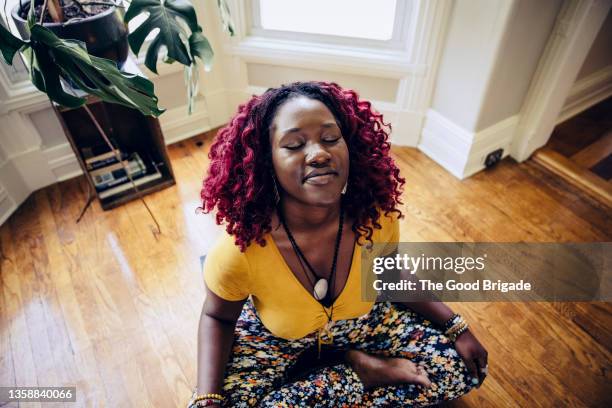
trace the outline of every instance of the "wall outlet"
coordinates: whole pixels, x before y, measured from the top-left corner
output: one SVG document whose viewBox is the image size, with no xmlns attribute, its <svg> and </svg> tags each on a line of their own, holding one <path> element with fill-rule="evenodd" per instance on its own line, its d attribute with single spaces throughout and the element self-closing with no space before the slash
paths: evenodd
<svg viewBox="0 0 612 408">
<path fill-rule="evenodd" d="M 486 168 L 489 168 L 495 165 L 501 160 L 503 153 L 503 149 L 500 148 L 490 153 L 486 156 L 485 161 L 484 163 Z"/>
</svg>

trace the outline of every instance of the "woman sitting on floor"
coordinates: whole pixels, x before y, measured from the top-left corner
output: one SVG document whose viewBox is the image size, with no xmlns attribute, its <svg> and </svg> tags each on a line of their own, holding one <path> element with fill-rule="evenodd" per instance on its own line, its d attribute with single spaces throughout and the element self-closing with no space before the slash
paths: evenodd
<svg viewBox="0 0 612 408">
<path fill-rule="evenodd" d="M 483 382 L 487 368 L 487 354 L 462 319 L 441 302 L 390 303 L 361 300 L 361 247 L 367 243 L 390 243 L 395 246 L 399 240 L 399 200 L 404 182 L 390 154 L 386 123 L 353 90 L 344 90 L 334 83 L 304 82 L 271 89 L 242 105 L 229 124 L 218 133 L 210 149 L 210 168 L 202 189 L 203 209 L 207 212 L 216 209 L 217 223 L 227 223 L 227 231 L 207 256 L 204 268 L 206 298 L 201 315 L 198 344 L 198 383 L 191 406 L 249 407 L 253 406 L 316 407 L 417 406 L 458 398 Z M 317 360 L 322 342 L 327 357 Z M 313 356 L 308 371 L 304 356 Z"/>
</svg>

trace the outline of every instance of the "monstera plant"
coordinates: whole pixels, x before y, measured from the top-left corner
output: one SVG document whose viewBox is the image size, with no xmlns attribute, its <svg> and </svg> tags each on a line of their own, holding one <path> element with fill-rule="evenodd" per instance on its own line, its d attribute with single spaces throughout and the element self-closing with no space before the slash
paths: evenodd
<svg viewBox="0 0 612 408">
<path fill-rule="evenodd" d="M 6 63 L 11 65 L 18 54 L 28 68 L 31 80 L 35 87 L 46 94 L 53 102 L 71 108 L 83 107 L 111 150 L 116 151 L 106 134 L 86 104 L 86 95 L 94 95 L 104 102 L 120 104 L 138 110 L 144 114 L 157 117 L 165 111 L 159 106 L 152 82 L 142 76 L 120 70 L 127 56 L 128 43 L 134 54 L 138 55 L 146 41 L 147 45 L 144 63 L 150 71 L 157 73 L 157 62 L 164 48 L 164 62 L 182 64 L 185 68 L 189 112 L 191 112 L 197 89 L 199 62 L 203 63 L 204 70 L 210 70 L 213 57 L 213 51 L 200 26 L 192 3 L 188 0 L 116 0 L 19 0 L 11 15 L 21 35 L 11 32 L 8 20 L 0 25 L 0 51 Z M 224 28 L 233 36 L 233 28 L 226 0 L 217 0 Z M 138 17 L 143 20 L 132 32 L 128 32 L 127 23 Z M 138 195 L 144 203 L 136 185 L 124 165 L 125 171 Z M 118 162 L 123 162 L 117 153 Z M 6 0 L 3 7 L 6 12 Z"/>
<path fill-rule="evenodd" d="M 110 8 L 125 8 L 124 18 L 125 24 L 141 15 L 147 18 L 127 36 L 127 41 L 134 54 L 138 55 L 147 37 L 152 36 L 146 52 L 145 64 L 152 72 L 157 73 L 157 62 L 162 47 L 166 50 L 164 61 L 171 63 L 177 61 L 185 66 L 190 111 L 197 87 L 198 60 L 203 62 L 205 70 L 209 70 L 213 60 L 213 51 L 198 22 L 194 8 L 189 0 L 134 0 L 115 3 L 108 0 L 33 0 L 34 7 L 30 7 L 31 3 L 20 0 L 12 14 L 19 28 L 20 17 L 25 17 L 20 39 L 0 24 L 0 50 L 6 62 L 11 65 L 17 52 L 23 53 L 33 84 L 57 103 L 69 107 L 77 107 L 85 104 L 85 98 L 67 94 L 61 85 L 61 79 L 70 84 L 75 84 L 87 93 L 98 96 L 103 101 L 122 104 L 139 110 L 146 115 L 158 116 L 164 111 L 157 107 L 158 100 L 153 91 L 153 84 L 142 77 L 120 71 L 116 62 L 108 61 L 93 53 L 88 52 L 89 44 L 79 40 L 77 30 L 84 38 L 91 38 L 91 31 L 74 29 L 65 35 L 61 35 L 77 25 L 88 27 L 99 21 L 98 15 L 104 13 Z M 231 35 L 233 30 L 225 0 L 217 0 L 224 26 Z M 93 32 L 98 36 L 106 34 L 97 27 Z M 93 44 L 106 39 L 94 39 Z M 108 35 L 117 35 L 109 30 Z"/>
</svg>

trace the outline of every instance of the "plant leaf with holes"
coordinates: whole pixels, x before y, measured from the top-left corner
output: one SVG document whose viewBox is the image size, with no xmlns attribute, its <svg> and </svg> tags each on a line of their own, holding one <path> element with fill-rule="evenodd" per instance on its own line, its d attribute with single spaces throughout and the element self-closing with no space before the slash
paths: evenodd
<svg viewBox="0 0 612 408">
<path fill-rule="evenodd" d="M 16 52 L 20 50 L 23 47 L 29 44 L 18 38 L 12 34 L 0 23 L 0 51 L 5 60 L 8 65 L 12 65 L 12 61 Z"/>
<path fill-rule="evenodd" d="M 198 24 L 195 10 L 189 0 L 132 0 L 124 18 L 126 23 L 142 13 L 148 13 L 147 18 L 127 37 L 133 53 L 138 54 L 147 36 L 155 29 L 160 29 L 149 45 L 145 58 L 145 64 L 152 72 L 157 73 L 157 62 L 159 50 L 164 45 L 167 49 L 167 54 L 171 59 L 179 62 L 184 65 L 188 66 L 192 64 L 194 54 L 188 40 L 190 36 L 182 26 L 181 22 L 185 24 L 191 32 L 201 32 L 202 28 Z"/>
<path fill-rule="evenodd" d="M 189 43 L 191 54 L 193 58 L 197 57 L 201 59 L 204 64 L 205 71 L 211 71 L 214 54 L 211 46 L 209 42 L 202 32 L 198 30 L 193 32 L 189 38 Z"/>
<path fill-rule="evenodd" d="M 84 43 L 74 40 L 64 40 L 59 38 L 51 31 L 40 25 L 34 25 L 31 29 L 31 75 L 34 85 L 42 91 L 47 93 L 52 100 L 69 107 L 75 107 L 83 104 L 85 99 L 66 93 L 61 85 L 60 77 L 73 83 L 87 93 L 98 96 L 101 100 L 122 105 L 139 110 L 146 115 L 158 116 L 164 111 L 157 106 L 158 99 L 155 95 L 153 83 L 143 77 L 118 70 L 114 62 L 110 60 L 89 55 L 86 50 Z"/>
</svg>

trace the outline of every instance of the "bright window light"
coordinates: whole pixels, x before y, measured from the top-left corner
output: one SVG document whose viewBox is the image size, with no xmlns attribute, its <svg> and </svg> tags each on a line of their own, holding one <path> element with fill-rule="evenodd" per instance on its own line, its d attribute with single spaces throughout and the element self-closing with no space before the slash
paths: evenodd
<svg viewBox="0 0 612 408">
<path fill-rule="evenodd" d="M 359 38 L 379 40 L 388 40 L 392 39 L 396 0 L 273 0 L 260 0 L 260 21 L 263 29 L 319 34 Z"/>
</svg>

